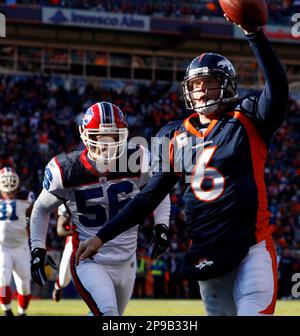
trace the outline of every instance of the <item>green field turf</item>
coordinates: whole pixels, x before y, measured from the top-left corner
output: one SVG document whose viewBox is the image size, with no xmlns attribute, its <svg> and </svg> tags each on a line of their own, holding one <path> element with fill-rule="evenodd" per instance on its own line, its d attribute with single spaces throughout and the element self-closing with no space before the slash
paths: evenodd
<svg viewBox="0 0 300 336">
<path fill-rule="evenodd" d="M 129 316 L 201 316 L 205 315 L 203 305 L 200 300 L 136 300 L 132 299 L 129 303 L 124 315 Z M 43 316 L 70 316 L 79 315 L 84 316 L 88 314 L 88 309 L 83 301 L 79 300 L 71 300 L 65 299 L 58 303 L 56 303 L 51 300 L 35 300 L 31 301 L 28 311 L 28 315 Z M 276 308 L 275 315 L 280 316 L 300 316 L 300 301 L 296 300 L 291 301 L 278 301 Z M 13 304 L 13 309 L 16 314 L 17 303 L 14 299 Z M 3 315 L 1 311 L 0 315 Z"/>
</svg>

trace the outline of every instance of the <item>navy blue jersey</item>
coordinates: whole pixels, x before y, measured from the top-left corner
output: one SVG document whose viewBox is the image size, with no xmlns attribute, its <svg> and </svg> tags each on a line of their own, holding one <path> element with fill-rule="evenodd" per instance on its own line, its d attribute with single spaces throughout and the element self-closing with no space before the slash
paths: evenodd
<svg viewBox="0 0 300 336">
<path fill-rule="evenodd" d="M 202 126 L 197 113 L 182 121 L 170 123 L 159 132 L 158 137 L 170 140 L 168 146 L 168 156 L 163 149 L 156 157 L 156 171 L 144 190 L 131 201 L 118 216 L 101 228 L 97 235 L 105 242 L 124 230 L 124 223 L 140 222 L 163 198 L 180 178 L 185 184 L 184 196 L 186 215 L 186 230 L 193 243 L 185 261 L 187 271 L 201 260 L 206 260 L 206 266 L 200 273 L 195 275 L 200 281 L 217 276 L 234 268 L 247 254 L 249 247 L 271 236 L 272 228 L 269 224 L 269 217 L 264 172 L 268 144 L 272 135 L 284 120 L 288 96 L 288 85 L 285 71 L 262 31 L 247 36 L 266 81 L 264 90 L 242 98 L 227 106 L 227 109 L 212 120 L 203 135 L 200 130 Z M 186 146 L 188 151 L 182 154 Z"/>
</svg>

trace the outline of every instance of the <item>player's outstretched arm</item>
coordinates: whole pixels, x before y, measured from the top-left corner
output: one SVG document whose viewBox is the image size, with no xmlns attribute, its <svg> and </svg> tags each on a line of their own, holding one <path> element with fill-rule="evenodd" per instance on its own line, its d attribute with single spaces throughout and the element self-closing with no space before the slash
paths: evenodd
<svg viewBox="0 0 300 336">
<path fill-rule="evenodd" d="M 120 212 L 117 216 L 100 228 L 97 235 L 102 241 L 104 243 L 112 239 L 123 232 L 138 224 L 143 222 L 147 218 L 169 193 L 178 180 L 178 178 L 175 173 L 155 173 L 141 192 L 134 197 Z"/>
<path fill-rule="evenodd" d="M 177 174 L 167 173 L 157 173 L 152 176 L 150 180 L 143 190 L 138 194 L 110 221 L 103 225 L 95 236 L 80 244 L 75 257 L 75 261 L 78 265 L 79 261 L 87 258 L 91 258 L 104 243 L 112 239 L 128 229 L 144 221 L 147 217 L 161 202 L 171 190 L 178 180 Z"/>
<path fill-rule="evenodd" d="M 75 263 L 77 267 L 80 261 L 85 259 L 92 258 L 102 246 L 103 244 L 102 240 L 96 235 L 80 243 L 75 255 Z"/>
</svg>

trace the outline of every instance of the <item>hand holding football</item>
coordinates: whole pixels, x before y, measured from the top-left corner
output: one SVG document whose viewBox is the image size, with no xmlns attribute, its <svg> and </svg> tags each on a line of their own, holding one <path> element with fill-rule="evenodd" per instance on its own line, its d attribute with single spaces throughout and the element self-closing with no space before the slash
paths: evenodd
<svg viewBox="0 0 300 336">
<path fill-rule="evenodd" d="M 267 6 L 264 0 L 219 0 L 220 5 L 222 9 L 230 21 L 240 26 L 247 31 L 254 31 L 259 27 L 263 26 L 267 23 L 268 17 L 268 11 Z"/>
</svg>

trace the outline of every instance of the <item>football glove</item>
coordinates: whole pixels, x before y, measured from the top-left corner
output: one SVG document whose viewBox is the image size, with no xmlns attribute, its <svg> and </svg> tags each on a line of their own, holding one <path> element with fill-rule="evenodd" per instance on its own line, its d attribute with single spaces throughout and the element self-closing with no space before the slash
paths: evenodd
<svg viewBox="0 0 300 336">
<path fill-rule="evenodd" d="M 47 280 L 47 277 L 45 273 L 45 266 L 49 264 L 52 268 L 57 269 L 56 263 L 54 261 L 51 256 L 50 256 L 46 254 L 46 250 L 42 248 L 36 248 L 32 251 L 31 268 L 31 274 L 33 281 L 39 285 L 39 286 L 43 287 Z"/>
<path fill-rule="evenodd" d="M 169 247 L 169 228 L 164 224 L 156 224 L 154 230 L 154 245 L 152 250 L 151 257 L 153 259 L 155 259 L 159 257 L 166 252 Z"/>
</svg>

